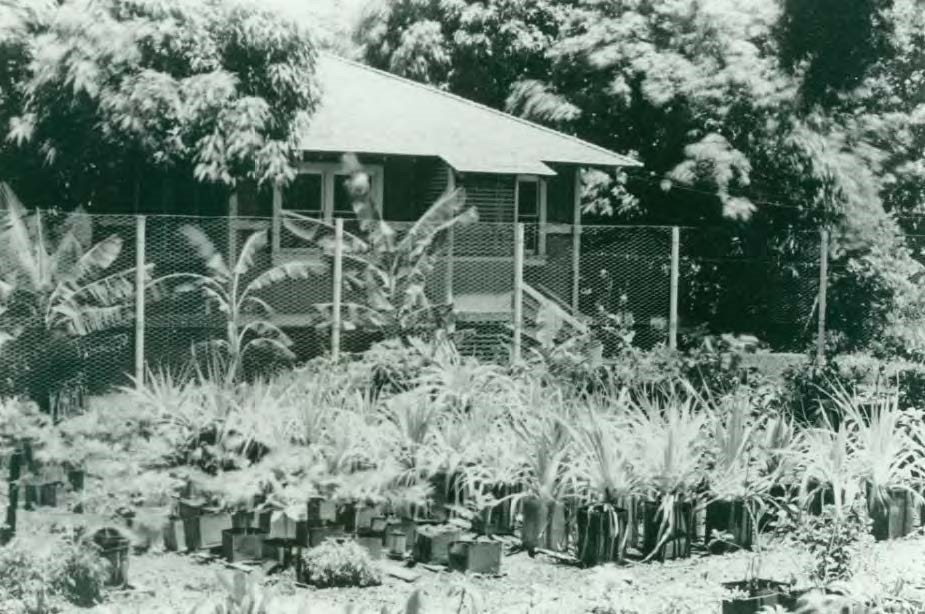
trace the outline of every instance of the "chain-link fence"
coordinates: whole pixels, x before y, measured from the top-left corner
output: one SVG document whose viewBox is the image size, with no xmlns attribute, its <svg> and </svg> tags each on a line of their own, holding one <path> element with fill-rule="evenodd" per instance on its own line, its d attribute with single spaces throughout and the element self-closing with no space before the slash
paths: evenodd
<svg viewBox="0 0 925 614">
<path fill-rule="evenodd" d="M 818 330 L 821 233 L 776 234 L 775 242 L 735 230 L 698 228 L 585 226 L 576 235 L 574 226 L 480 222 L 456 227 L 431 244 L 422 243 L 423 227 L 397 222 L 389 239 L 363 231 L 356 220 L 344 220 L 340 232 L 335 227 L 267 218 L 213 218 L 170 216 L 90 216 L 91 244 L 113 235 L 122 239 L 119 255 L 94 279 L 121 276 L 144 288 L 142 301 L 126 298 L 122 315 L 97 332 L 77 338 L 56 365 L 29 363 L 44 347 L 39 331 L 49 328 L 39 313 L 12 309 L 0 317 L 0 330 L 20 338 L 0 348 L 5 386 L 13 386 L 12 374 L 33 366 L 34 377 L 71 378 L 92 393 L 128 383 L 143 368 L 181 369 L 215 341 L 237 349 L 254 338 L 267 338 L 251 347 L 241 369 L 263 368 L 275 358 L 271 341 L 284 331 L 296 361 L 328 353 L 362 351 L 376 341 L 436 324 L 455 329 L 462 351 L 496 361 L 510 361 L 512 352 L 543 341 L 542 329 L 553 326 L 563 335 L 588 330 L 602 342 L 605 354 L 628 342 L 646 349 L 662 343 L 683 347 L 703 333 L 752 334 L 777 351 L 807 351 L 816 343 Z M 432 254 L 422 267 L 409 267 L 417 249 Z M 136 274 L 139 262 L 150 268 L 146 277 Z M 831 312 L 844 319 L 841 305 Z M 373 243 L 384 248 L 361 251 Z"/>
</svg>

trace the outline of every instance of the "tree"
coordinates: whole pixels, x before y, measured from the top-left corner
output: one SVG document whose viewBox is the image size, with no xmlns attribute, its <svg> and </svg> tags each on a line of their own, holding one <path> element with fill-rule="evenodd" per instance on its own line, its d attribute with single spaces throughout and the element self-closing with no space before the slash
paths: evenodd
<svg viewBox="0 0 925 614">
<path fill-rule="evenodd" d="M 188 194 L 195 181 L 218 187 L 233 186 L 238 180 L 284 181 L 295 175 L 291 163 L 300 130 L 316 105 L 315 51 L 307 32 L 294 22 L 242 1 L 206 0 L 202 2 L 126 0 L 5 0 L 0 11 L 0 125 L 5 132 L 0 151 L 0 163 L 14 179 L 17 188 L 33 206 L 70 208 L 81 203 L 94 211 L 120 206 L 159 207 L 165 202 Z"/>
<path fill-rule="evenodd" d="M 481 100 L 499 107 L 497 92 L 504 92 L 506 110 L 620 151 L 635 152 L 647 169 L 624 177 L 627 191 L 598 177 L 586 187 L 590 213 L 604 211 L 638 223 L 726 226 L 744 237 L 733 256 L 750 255 L 794 261 L 804 259 L 802 233 L 826 225 L 834 231 L 835 256 L 830 319 L 843 333 L 843 349 L 914 328 L 923 303 L 914 280 L 921 267 L 912 259 L 895 215 L 922 210 L 923 84 L 921 62 L 925 38 L 920 34 L 925 12 L 915 1 L 854 0 L 838 4 L 805 0 L 684 0 L 668 3 L 653 0 L 529 2 L 510 28 L 549 33 L 538 45 L 516 47 L 526 56 L 515 62 L 491 45 L 498 37 L 491 20 L 465 20 L 462 15 L 495 15 L 510 7 L 504 0 L 461 0 L 457 2 L 394 2 L 379 26 L 358 29 L 371 63 L 469 96 L 468 79 L 489 83 L 496 95 Z M 487 55 L 519 68 L 497 71 L 495 80 L 482 74 L 483 67 L 462 61 L 480 35 Z M 725 276 L 729 295 L 754 295 L 747 276 Z"/>
</svg>

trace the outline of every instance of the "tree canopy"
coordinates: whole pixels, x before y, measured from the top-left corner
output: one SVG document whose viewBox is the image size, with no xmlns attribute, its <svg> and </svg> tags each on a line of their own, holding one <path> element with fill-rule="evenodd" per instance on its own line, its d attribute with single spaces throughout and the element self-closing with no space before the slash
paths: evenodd
<svg viewBox="0 0 925 614">
<path fill-rule="evenodd" d="M 23 198 L 34 205 L 70 207 L 83 204 L 91 211 L 130 204 L 158 192 L 167 177 L 227 187 L 246 177 L 257 181 L 286 180 L 294 174 L 291 161 L 300 127 L 308 120 L 318 98 L 314 76 L 315 50 L 306 29 L 278 14 L 238 0 L 204 0 L 190 3 L 182 0 L 3 0 L 0 7 L 0 127 L 5 137 L 0 145 L 0 165 Z"/>
<path fill-rule="evenodd" d="M 624 186 L 592 184 L 594 198 L 586 202 L 626 222 L 735 225 L 779 252 L 789 250 L 791 232 L 826 226 L 833 230 L 837 268 L 832 291 L 855 294 L 843 301 L 860 311 L 833 315 L 843 326 L 886 326 L 896 334 L 921 314 L 922 301 L 916 280 L 920 267 L 905 243 L 902 230 L 914 228 L 923 209 L 925 122 L 925 7 L 915 0 L 613 0 L 393 0 L 369 12 L 356 32 L 363 56 L 371 64 L 484 102 L 620 151 L 636 154 L 646 166 L 643 172 L 627 174 Z M 871 338 L 873 330 L 855 336 Z"/>
</svg>

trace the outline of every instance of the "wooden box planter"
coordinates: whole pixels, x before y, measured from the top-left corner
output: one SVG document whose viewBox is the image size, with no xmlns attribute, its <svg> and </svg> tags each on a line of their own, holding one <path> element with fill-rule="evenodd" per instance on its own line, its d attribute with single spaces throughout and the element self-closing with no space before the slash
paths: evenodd
<svg viewBox="0 0 925 614">
<path fill-rule="evenodd" d="M 873 523 L 872 532 L 876 540 L 880 541 L 900 538 L 912 533 L 916 527 L 916 503 L 912 495 L 904 490 L 896 489 L 889 492 L 885 501 L 877 500 L 872 493 L 868 493 L 868 510 Z"/>
<path fill-rule="evenodd" d="M 374 516 L 371 520 L 369 531 L 373 533 L 378 533 L 383 534 L 386 532 L 388 525 L 388 518 L 384 516 Z"/>
<path fill-rule="evenodd" d="M 343 527 L 338 525 L 328 525 L 324 526 L 308 526 L 308 547 L 315 547 L 330 539 L 334 539 L 343 538 L 345 534 Z"/>
<path fill-rule="evenodd" d="M 754 530 L 753 521 L 746 504 L 742 501 L 712 501 L 706 507 L 705 534 L 706 543 L 710 544 L 714 531 L 730 534 L 731 538 L 728 542 L 711 544 L 710 549 L 715 552 L 720 552 L 732 549 L 751 549 L 753 544 Z"/>
<path fill-rule="evenodd" d="M 376 518 L 381 518 L 381 509 L 375 506 L 362 505 L 355 508 L 355 520 L 354 524 L 356 532 L 365 532 L 374 530 L 373 523 Z M 378 533 L 384 530 L 384 525 L 378 529 Z"/>
<path fill-rule="evenodd" d="M 791 594 L 789 584 L 763 579 L 751 581 L 742 581 L 723 583 L 723 587 L 727 589 L 745 593 L 746 597 L 724 600 L 722 604 L 722 614 L 758 614 L 763 611 L 765 607 L 779 605 L 788 611 L 795 606 L 796 600 Z"/>
<path fill-rule="evenodd" d="M 96 532 L 93 537 L 93 542 L 99 550 L 101 557 L 109 564 L 109 574 L 106 581 L 106 585 L 122 587 L 128 585 L 129 555 L 129 540 L 117 530 L 112 528 L 105 528 Z"/>
<path fill-rule="evenodd" d="M 299 555 L 301 548 L 294 539 L 278 538 L 265 538 L 263 544 L 263 560 L 276 562 L 281 567 L 288 568 L 292 566 Z"/>
<path fill-rule="evenodd" d="M 169 551 L 178 552 L 184 552 L 187 550 L 186 537 L 183 520 L 179 518 L 171 517 L 167 521 L 164 526 L 164 530 L 163 537 L 165 549 Z"/>
<path fill-rule="evenodd" d="M 231 515 L 223 512 L 206 512 L 196 516 L 183 518 L 187 546 L 189 550 L 198 550 L 218 548 L 223 544 L 222 531 L 233 528 Z"/>
<path fill-rule="evenodd" d="M 25 509 L 30 510 L 36 507 L 57 507 L 58 493 L 61 486 L 60 482 L 54 481 L 52 482 L 28 483 L 24 484 L 24 505 Z"/>
<path fill-rule="evenodd" d="M 302 533 L 307 541 L 307 521 L 303 520 L 295 520 L 284 514 L 276 512 L 276 517 L 274 520 L 274 511 L 268 510 L 259 514 L 257 526 L 266 531 L 269 539 L 286 539 L 297 540 Z M 300 525 L 303 530 L 300 533 Z M 306 541 L 303 545 L 308 545 Z"/>
<path fill-rule="evenodd" d="M 316 497 L 309 500 L 307 504 L 307 520 L 310 527 L 332 524 L 337 521 L 337 508 L 334 502 L 321 497 Z"/>
<path fill-rule="evenodd" d="M 232 513 L 231 512 L 232 528 L 238 528 L 253 527 L 257 526 L 256 512 L 252 511 L 239 510 Z"/>
<path fill-rule="evenodd" d="M 255 527 L 237 527 L 239 528 L 226 529 L 222 531 L 222 555 L 229 562 L 233 562 L 260 560 L 263 558 L 263 547 L 266 533 Z"/>
<path fill-rule="evenodd" d="M 660 560 L 668 560 L 690 556 L 695 524 L 692 504 L 683 502 L 675 503 L 673 511 L 673 520 L 665 529 L 668 536 L 664 543 L 660 545 L 660 537 L 663 521 L 660 511 L 660 503 L 648 501 L 644 503 L 643 512 L 643 549 L 645 555 Z"/>
<path fill-rule="evenodd" d="M 450 567 L 455 570 L 484 574 L 495 575 L 500 572 L 502 549 L 501 543 L 492 541 L 466 541 L 453 542 L 449 548 L 449 559 Z"/>
<path fill-rule="evenodd" d="M 450 544 L 461 539 L 462 533 L 459 529 L 443 526 L 423 526 L 418 529 L 414 549 L 414 559 L 419 562 L 445 565 L 449 565 L 449 550 Z"/>
<path fill-rule="evenodd" d="M 628 523 L 628 511 L 609 504 L 597 504 L 579 508 L 576 515 L 578 532 L 578 558 L 585 566 L 592 566 L 608 562 L 622 560 L 625 553 L 625 539 Z"/>
</svg>

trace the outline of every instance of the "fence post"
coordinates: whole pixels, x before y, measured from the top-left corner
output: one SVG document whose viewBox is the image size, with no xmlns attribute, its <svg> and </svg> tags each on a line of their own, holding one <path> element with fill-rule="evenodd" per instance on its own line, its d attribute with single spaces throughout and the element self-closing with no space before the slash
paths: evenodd
<svg viewBox="0 0 925 614">
<path fill-rule="evenodd" d="M 818 311 L 817 352 L 816 358 L 818 366 L 824 366 L 826 361 L 825 349 L 826 339 L 827 284 L 828 270 L 829 238 L 829 232 L 825 229 L 820 230 L 820 257 L 819 280 Z"/>
<path fill-rule="evenodd" d="M 451 226 L 448 231 L 448 241 L 446 261 L 446 274 L 445 303 L 452 306 L 454 299 L 454 268 L 455 226 Z M 456 179 L 453 169 L 447 165 L 447 192 L 452 193 L 456 188 Z"/>
<path fill-rule="evenodd" d="M 679 227 L 676 226 L 671 229 L 671 236 L 672 240 L 671 247 L 670 291 L 669 322 L 669 347 L 672 351 L 677 349 L 678 321 L 679 269 L 680 235 Z"/>
<path fill-rule="evenodd" d="M 139 214 L 136 218 L 135 270 L 136 275 L 135 284 L 135 371 L 136 386 L 141 388 L 144 384 L 145 348 L 145 313 L 146 285 L 146 217 Z"/>
<path fill-rule="evenodd" d="M 512 363 L 520 362 L 521 354 L 523 318 L 523 279 L 524 257 L 524 223 L 515 224 L 514 257 L 513 314 Z"/>
<path fill-rule="evenodd" d="M 335 218 L 335 238 L 333 272 L 332 326 L 331 337 L 331 354 L 334 361 L 339 360 L 341 340 L 341 321 L 343 262 L 343 218 Z"/>
<path fill-rule="evenodd" d="M 572 275 L 571 304 L 573 313 L 577 315 L 579 312 L 580 298 L 580 269 L 581 233 L 582 229 L 581 222 L 581 193 L 582 183 L 580 170 L 575 170 L 574 182 L 572 242 Z"/>
</svg>

